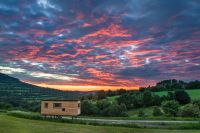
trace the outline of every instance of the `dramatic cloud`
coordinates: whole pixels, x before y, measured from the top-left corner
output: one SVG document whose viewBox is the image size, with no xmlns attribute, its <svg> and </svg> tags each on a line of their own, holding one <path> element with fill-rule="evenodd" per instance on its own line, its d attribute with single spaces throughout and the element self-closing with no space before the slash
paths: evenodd
<svg viewBox="0 0 200 133">
<path fill-rule="evenodd" d="M 200 1 L 196 0 L 99 0 L 37 0 L 33 1 L 15 0 L 0 0 L 0 72 L 9 74 L 29 83 L 61 89 L 76 90 L 116 89 L 123 87 L 127 89 L 134 89 L 143 86 L 152 85 L 163 79 L 175 78 L 186 81 L 191 80 L 200 79 L 200 37 L 200 5 Z"/>
</svg>

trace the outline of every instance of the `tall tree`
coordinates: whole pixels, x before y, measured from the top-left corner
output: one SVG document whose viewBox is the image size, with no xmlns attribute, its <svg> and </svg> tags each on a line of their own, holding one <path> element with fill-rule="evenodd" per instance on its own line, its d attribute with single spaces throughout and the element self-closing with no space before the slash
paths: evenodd
<svg viewBox="0 0 200 133">
<path fill-rule="evenodd" d="M 175 100 L 179 102 L 179 104 L 186 104 L 190 103 L 191 99 L 187 92 L 183 90 L 179 90 L 175 91 Z"/>
</svg>

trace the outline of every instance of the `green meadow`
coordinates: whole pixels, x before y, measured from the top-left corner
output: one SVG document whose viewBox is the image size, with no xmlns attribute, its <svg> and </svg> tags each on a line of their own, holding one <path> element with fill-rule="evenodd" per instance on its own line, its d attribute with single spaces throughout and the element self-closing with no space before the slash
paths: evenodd
<svg viewBox="0 0 200 133">
<path fill-rule="evenodd" d="M 192 100 L 197 99 L 199 99 L 200 97 L 200 89 L 196 89 L 194 90 L 185 90 L 189 95 L 190 96 Z M 160 96 L 168 95 L 166 94 L 169 92 L 165 91 L 160 91 L 162 92 L 153 92 L 156 94 Z M 106 98 L 110 101 L 114 101 L 120 96 L 113 96 L 111 97 Z"/>
<path fill-rule="evenodd" d="M 200 89 L 197 89 L 193 90 L 185 90 L 189 95 L 191 98 L 192 99 L 196 99 L 200 98 Z M 156 92 L 154 93 L 160 96 L 168 95 L 166 94 L 169 92 L 165 91 L 161 91 L 163 92 Z"/>
</svg>

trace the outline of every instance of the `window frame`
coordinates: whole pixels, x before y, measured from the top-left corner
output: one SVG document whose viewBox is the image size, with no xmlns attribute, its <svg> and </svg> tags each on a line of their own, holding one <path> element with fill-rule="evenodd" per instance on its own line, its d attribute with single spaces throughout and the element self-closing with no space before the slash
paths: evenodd
<svg viewBox="0 0 200 133">
<path fill-rule="evenodd" d="M 53 108 L 61 108 L 62 107 L 62 103 L 55 102 L 54 104 L 53 102 Z"/>
</svg>

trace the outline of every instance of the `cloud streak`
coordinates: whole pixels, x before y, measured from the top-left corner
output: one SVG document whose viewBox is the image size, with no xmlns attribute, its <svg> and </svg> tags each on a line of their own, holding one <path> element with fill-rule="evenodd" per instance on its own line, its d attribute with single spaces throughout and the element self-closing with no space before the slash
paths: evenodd
<svg viewBox="0 0 200 133">
<path fill-rule="evenodd" d="M 78 0 L 61 1 L 55 0 L 20 1 L 12 1 L 2 0 L 0 4 L 0 68 L 1 72 L 9 74 L 27 82 L 42 85 L 55 87 L 59 89 L 59 85 L 63 89 L 88 90 L 92 90 L 96 88 L 111 89 L 122 87 L 129 89 L 134 89 L 140 86 L 154 85 L 157 81 L 164 79 L 175 78 L 188 81 L 189 80 L 200 79 L 200 72 L 198 69 L 200 65 L 200 38 L 200 18 L 199 11 L 200 13 L 199 1 L 193 0 L 188 1 L 174 0 L 164 1 L 166 0 L 152 1 L 146 0 L 142 1 L 138 0 L 131 0 L 127 1 L 119 0 L 84 1 Z"/>
</svg>

